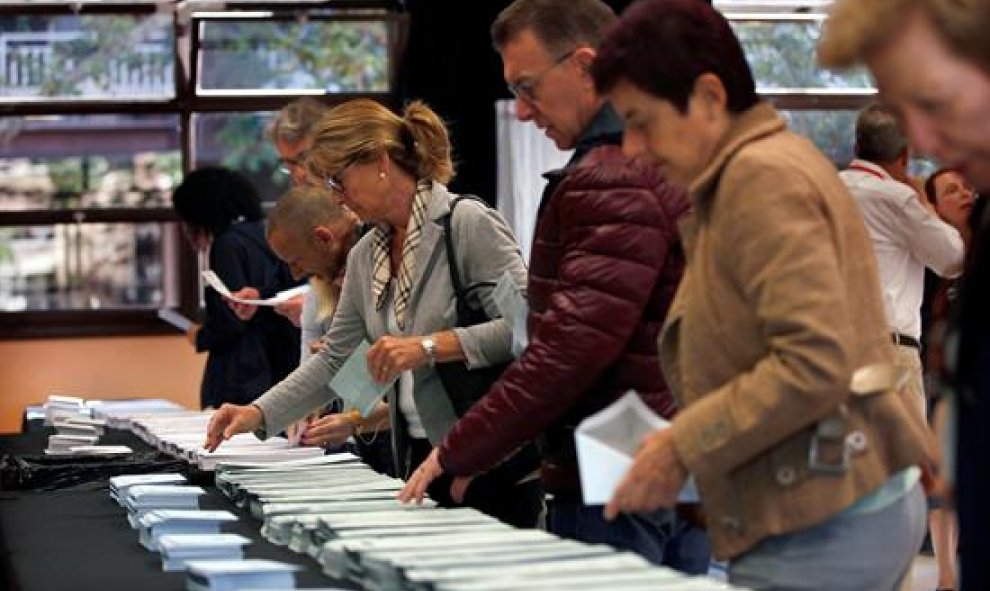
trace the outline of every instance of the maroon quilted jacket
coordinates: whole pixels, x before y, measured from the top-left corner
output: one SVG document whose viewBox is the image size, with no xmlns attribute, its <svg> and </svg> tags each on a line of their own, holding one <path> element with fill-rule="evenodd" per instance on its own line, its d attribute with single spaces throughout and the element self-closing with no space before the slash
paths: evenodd
<svg viewBox="0 0 990 591">
<path fill-rule="evenodd" d="M 500 381 L 452 427 L 442 444 L 440 460 L 446 472 L 461 476 L 485 471 L 523 443 L 536 437 L 542 457 L 541 477 L 548 493 L 573 496 L 579 491 L 573 432 L 579 422 L 634 388 L 651 408 L 667 418 L 675 412 L 675 404 L 660 371 L 656 338 L 683 271 L 684 259 L 675 222 L 690 208 L 683 191 L 668 184 L 659 169 L 641 161 L 630 161 L 616 145 L 603 145 L 593 149 L 565 172 L 541 206 L 531 252 L 528 291 L 530 314 L 528 320 L 529 345 L 520 358 L 503 373 Z"/>
</svg>

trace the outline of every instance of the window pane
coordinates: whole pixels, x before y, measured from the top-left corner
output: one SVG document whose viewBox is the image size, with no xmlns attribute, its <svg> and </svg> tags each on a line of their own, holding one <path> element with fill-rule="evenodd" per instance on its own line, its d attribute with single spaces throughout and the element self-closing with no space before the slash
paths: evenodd
<svg viewBox="0 0 990 591">
<path fill-rule="evenodd" d="M 12 16 L 0 17 L 0 101 L 14 101 L 56 99 L 84 99 L 88 100 L 125 99 L 166 100 L 175 97 L 174 62 L 171 17 L 160 15 Z"/>
<path fill-rule="evenodd" d="M 733 23 L 754 74 L 759 91 L 772 92 L 779 89 L 822 88 L 836 89 L 840 88 L 861 89 L 870 89 L 874 84 L 864 68 L 842 72 L 825 70 L 819 67 L 816 61 L 816 48 L 821 32 L 821 21 L 793 22 L 764 21 L 760 22 L 745 21 Z"/>
<path fill-rule="evenodd" d="M 166 296 L 164 253 L 176 251 L 177 239 L 174 224 L 149 223 L 145 224 L 112 224 L 94 223 L 45 226 L 0 227 L 0 311 L 22 311 L 137 308 L 159 307 L 176 298 Z"/>
<path fill-rule="evenodd" d="M 854 129 L 858 111 L 793 110 L 781 112 L 787 121 L 791 130 L 810 139 L 839 169 L 843 168 L 853 159 Z"/>
<path fill-rule="evenodd" d="M 11 139 L 0 146 L 0 210 L 76 208 L 151 207 L 169 206 L 171 191 L 180 174 L 178 117 L 173 115 L 93 115 L 89 116 L 41 116 L 0 118 L 0 134 Z"/>
<path fill-rule="evenodd" d="M 237 21 L 204 21 L 201 25 L 201 49 L 197 90 L 204 94 L 254 90 L 285 91 L 323 90 L 327 92 L 388 92 L 388 24 L 383 21 L 311 21 L 307 22 Z"/>
<path fill-rule="evenodd" d="M 193 166 L 219 165 L 234 169 L 246 175 L 257 189 L 263 201 L 273 201 L 289 187 L 289 177 L 280 171 L 278 156 L 264 132 L 275 113 L 269 112 L 251 112 L 247 113 L 200 113 L 193 116 L 196 161 Z"/>
</svg>

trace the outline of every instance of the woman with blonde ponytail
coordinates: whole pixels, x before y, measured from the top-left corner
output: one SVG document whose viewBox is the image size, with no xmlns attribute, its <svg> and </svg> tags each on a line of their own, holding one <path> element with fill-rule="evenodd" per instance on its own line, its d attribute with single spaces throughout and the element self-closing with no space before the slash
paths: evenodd
<svg viewBox="0 0 990 591">
<path fill-rule="evenodd" d="M 476 199 L 460 199 L 444 186 L 454 175 L 449 134 L 439 116 L 421 101 L 411 102 L 400 116 L 370 99 L 357 99 L 334 107 L 318 123 L 306 163 L 310 177 L 322 180 L 357 217 L 374 226 L 351 250 L 342 291 L 326 341 L 327 347 L 249 406 L 225 405 L 215 414 L 208 430 L 206 446 L 214 450 L 222 441 L 239 432 L 276 433 L 333 395 L 325 386 L 364 338 L 373 344 L 367 354 L 368 369 L 379 383 L 397 380 L 384 406 L 354 424 L 357 431 L 368 425 L 390 424 L 398 475 L 408 478 L 452 425 L 481 394 L 446 390 L 436 365 L 459 363 L 472 370 L 507 363 L 511 358 L 511 332 L 509 322 L 498 317 L 492 293 L 495 283 L 507 271 L 518 286 L 525 287 L 526 273 L 515 238 L 497 212 Z M 475 478 L 438 479 L 430 489 L 431 497 L 445 505 L 468 504 L 516 526 L 535 527 L 543 505 L 542 492 L 535 474 L 539 460 L 529 445 L 490 472 Z M 459 327 L 458 304 L 451 272 L 456 272 L 468 305 L 491 320 Z M 319 421 L 307 430 L 319 434 Z M 449 222 L 450 237 L 444 237 L 445 222 Z"/>
</svg>

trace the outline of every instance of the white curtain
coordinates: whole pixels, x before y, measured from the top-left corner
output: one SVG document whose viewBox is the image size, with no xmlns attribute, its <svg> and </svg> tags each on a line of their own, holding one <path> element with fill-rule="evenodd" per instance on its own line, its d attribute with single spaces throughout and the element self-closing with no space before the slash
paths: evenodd
<svg viewBox="0 0 990 591">
<path fill-rule="evenodd" d="M 507 221 L 519 241 L 525 261 L 529 261 L 530 249 L 539 204 L 546 181 L 541 174 L 562 167 L 572 153 L 561 151 L 532 122 L 521 122 L 516 118 L 515 101 L 503 100 L 496 102 L 498 170 L 497 189 L 498 209 Z"/>
</svg>

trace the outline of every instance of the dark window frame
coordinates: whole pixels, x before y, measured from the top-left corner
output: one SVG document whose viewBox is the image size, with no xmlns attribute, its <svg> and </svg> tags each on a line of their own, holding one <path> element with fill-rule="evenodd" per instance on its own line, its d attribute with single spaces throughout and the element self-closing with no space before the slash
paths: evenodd
<svg viewBox="0 0 990 591">
<path fill-rule="evenodd" d="M 114 99 L 81 100 L 65 99 L 0 103 L 0 117 L 35 115 L 160 114 L 177 115 L 179 119 L 179 146 L 183 173 L 192 168 L 195 149 L 192 122 L 194 113 L 276 111 L 289 101 L 304 96 L 313 96 L 331 105 L 358 97 L 371 98 L 394 106 L 398 96 L 398 72 L 408 33 L 408 18 L 396 1 L 370 0 L 316 0 L 309 2 L 228 2 L 221 14 L 192 12 L 187 19 L 172 11 L 175 97 L 165 100 L 130 100 L 116 103 Z M 389 54 L 388 91 L 369 93 L 296 93 L 229 96 L 201 96 L 196 93 L 199 52 L 199 28 L 203 22 L 219 20 L 238 21 L 238 13 L 267 11 L 271 20 L 297 20 L 303 17 L 316 20 L 381 20 L 388 23 Z M 155 309 L 125 310 L 78 310 L 0 312 L 0 339 L 10 339 L 174 335 L 177 331 L 158 318 Z M 178 222 L 170 208 L 152 207 L 148 208 L 75 208 L 52 210 L 0 211 L 0 227 L 39 226 L 59 224 Z M 72 4 L 34 1 L 21 4 L 0 4 L 0 16 L 26 15 L 149 15 L 159 10 L 159 2 L 80 2 Z M 167 258 L 162 264 L 177 269 L 179 302 L 177 308 L 185 316 L 196 317 L 200 302 L 197 255 L 183 240 L 180 245 L 174 258 Z M 184 57 L 180 52 L 181 40 L 189 37 L 188 76 L 183 70 Z"/>
</svg>

